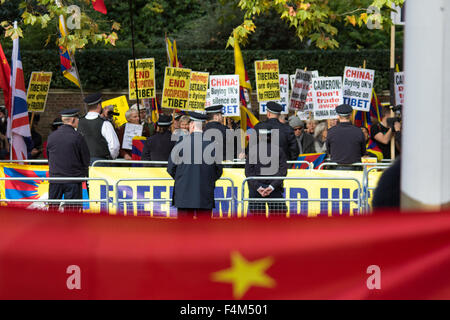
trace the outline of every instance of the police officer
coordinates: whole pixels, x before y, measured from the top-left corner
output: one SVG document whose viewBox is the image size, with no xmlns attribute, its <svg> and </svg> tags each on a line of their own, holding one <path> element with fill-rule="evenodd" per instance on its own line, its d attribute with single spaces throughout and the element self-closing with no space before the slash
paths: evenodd
<svg viewBox="0 0 450 320">
<path fill-rule="evenodd" d="M 49 161 L 49 177 L 88 177 L 88 172 L 90 157 L 88 146 L 83 136 L 75 130 L 79 122 L 78 109 L 68 109 L 60 112 L 63 124 L 49 135 L 47 146 L 47 152 Z M 50 181 L 49 188 L 49 199 L 65 199 L 82 199 L 82 181 Z M 51 204 L 50 209 L 56 209 L 60 204 Z M 79 204 L 75 206 L 78 210 L 82 208 Z"/>
<path fill-rule="evenodd" d="M 172 116 L 164 115 L 160 115 L 157 123 L 156 134 L 148 138 L 147 139 L 144 145 L 142 155 L 142 160 L 151 161 L 167 161 L 174 146 L 176 142 L 171 140 L 171 136 L 170 127 L 172 123 Z"/>
<path fill-rule="evenodd" d="M 220 132 L 222 136 L 221 142 L 223 147 L 223 151 L 222 158 L 228 160 L 232 160 L 235 158 L 237 151 L 235 147 L 238 144 L 233 144 L 234 141 L 230 139 L 229 141 L 227 138 L 227 131 L 229 130 L 223 123 L 223 115 L 222 111 L 223 109 L 223 105 L 216 105 L 205 108 L 207 118 L 207 122 L 205 128 L 205 134 L 209 130 L 214 129 Z M 229 149 L 227 155 L 227 148 Z"/>
<path fill-rule="evenodd" d="M 278 129 L 279 131 L 279 145 L 283 150 L 289 160 L 297 160 L 299 154 L 299 150 L 297 141 L 293 130 L 288 124 L 284 124 L 279 121 L 279 119 L 282 109 L 281 105 L 273 101 L 269 101 L 266 108 L 267 110 L 267 120 L 259 123 L 255 126 L 255 130 L 265 129 L 269 130 Z"/>
<path fill-rule="evenodd" d="M 336 112 L 338 116 L 339 123 L 335 126 L 329 129 L 326 142 L 327 151 L 331 158 L 331 161 L 336 162 L 340 165 L 336 169 L 343 170 L 355 170 L 358 168 L 350 166 L 353 163 L 360 162 L 362 157 L 366 152 L 365 138 L 363 132 L 358 128 L 352 124 L 350 118 L 353 111 L 352 106 L 345 104 L 336 107 Z"/>
<path fill-rule="evenodd" d="M 285 214 L 287 211 L 286 203 L 282 201 L 272 201 L 269 199 L 280 199 L 284 198 L 283 179 L 272 179 L 269 177 L 286 177 L 288 168 L 286 155 L 275 139 L 272 139 L 272 130 L 261 129 L 257 132 L 258 136 L 257 143 L 249 147 L 249 151 L 245 166 L 245 174 L 247 178 L 267 176 L 265 180 L 248 180 L 249 190 L 249 199 L 260 199 L 260 201 L 250 201 L 249 206 L 249 214 L 266 214 L 266 203 L 268 204 L 269 214 Z M 265 144 L 263 151 L 267 150 L 267 155 L 262 154 L 261 147 Z M 261 159 L 262 156 L 267 156 L 267 159 Z M 267 199 L 267 201 L 262 201 L 263 199 Z"/>
<path fill-rule="evenodd" d="M 205 150 L 211 142 L 207 141 L 203 141 L 203 123 L 208 116 L 194 112 L 190 112 L 190 118 L 189 129 L 190 135 L 183 138 L 173 149 L 169 158 L 167 171 L 175 181 L 172 196 L 172 205 L 178 209 L 178 217 L 210 217 L 213 209 L 215 206 L 214 195 L 215 183 L 221 176 L 223 172 L 222 166 L 216 161 L 207 162 L 203 155 Z"/>
<path fill-rule="evenodd" d="M 89 148 L 91 159 L 91 164 L 97 160 L 105 160 L 116 159 L 119 153 L 120 145 L 118 138 L 113 126 L 110 122 L 103 119 L 100 115 L 102 108 L 101 101 L 102 103 L 102 95 L 99 93 L 95 93 L 86 97 L 84 101 L 87 104 L 88 112 L 79 122 L 78 130 L 84 137 Z"/>
</svg>

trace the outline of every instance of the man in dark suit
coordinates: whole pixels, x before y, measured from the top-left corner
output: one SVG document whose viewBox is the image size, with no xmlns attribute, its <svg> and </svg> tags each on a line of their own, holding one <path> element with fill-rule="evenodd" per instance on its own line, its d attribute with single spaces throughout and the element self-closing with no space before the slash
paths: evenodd
<svg viewBox="0 0 450 320">
<path fill-rule="evenodd" d="M 205 115 L 193 112 L 190 113 L 191 120 L 189 127 L 190 135 L 185 137 L 178 143 L 174 147 L 169 158 L 167 171 L 175 181 L 172 196 L 172 205 L 178 209 L 178 217 L 210 217 L 215 204 L 214 197 L 215 182 L 222 176 L 223 169 L 218 160 L 205 157 L 204 152 L 211 142 L 209 141 L 203 141 L 203 123 L 206 119 Z M 213 158 L 216 156 L 212 154 Z"/>
<path fill-rule="evenodd" d="M 299 153 L 298 143 L 297 143 L 293 129 L 289 125 L 281 123 L 278 119 L 281 113 L 282 109 L 281 105 L 270 100 L 267 104 L 267 120 L 259 123 L 255 126 L 255 130 L 265 129 L 269 130 L 278 129 L 279 131 L 279 139 L 278 143 L 279 147 L 283 150 L 288 160 L 297 160 Z"/>
<path fill-rule="evenodd" d="M 299 153 L 302 154 L 316 153 L 314 143 L 315 141 L 313 136 L 308 133 L 304 130 L 305 126 L 304 122 L 300 118 L 296 116 L 292 116 L 289 120 L 289 125 L 293 128 L 294 132 L 299 148 Z"/>
<path fill-rule="evenodd" d="M 271 201 L 270 199 L 284 199 L 283 179 L 272 179 L 269 177 L 286 177 L 288 168 L 286 156 L 282 148 L 280 148 L 275 138 L 276 133 L 273 138 L 271 130 L 261 129 L 258 131 L 257 144 L 250 145 L 248 156 L 246 159 L 245 172 L 246 177 L 263 177 L 267 176 L 267 179 L 259 180 L 248 180 L 249 190 L 249 199 L 267 199 L 267 201 L 250 201 L 248 210 L 250 214 L 266 214 L 266 203 L 269 210 L 269 214 L 285 214 L 287 211 L 286 203 L 283 201 Z M 262 159 L 265 150 L 267 150 L 267 159 Z"/>
<path fill-rule="evenodd" d="M 170 127 L 172 123 L 172 116 L 164 115 L 160 115 L 157 124 L 156 134 L 153 135 L 148 138 L 147 139 L 144 145 L 142 155 L 142 160 L 151 161 L 168 161 L 171 152 L 176 142 L 171 140 L 171 136 Z"/>
</svg>

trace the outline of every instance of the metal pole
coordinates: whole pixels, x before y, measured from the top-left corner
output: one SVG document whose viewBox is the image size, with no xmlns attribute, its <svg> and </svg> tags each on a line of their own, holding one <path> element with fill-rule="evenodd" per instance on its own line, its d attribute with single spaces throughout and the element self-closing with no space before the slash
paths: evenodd
<svg viewBox="0 0 450 320">
<path fill-rule="evenodd" d="M 140 124 L 141 122 L 140 109 L 140 106 L 138 94 L 138 89 L 136 65 L 135 47 L 134 40 L 134 30 L 133 11 L 132 0 L 129 0 L 129 4 L 130 22 L 131 26 L 132 44 L 133 68 L 134 67 L 135 88 L 135 92 L 136 96 L 138 113 L 139 121 Z"/>
<path fill-rule="evenodd" d="M 392 24 L 391 29 L 391 34 L 390 55 L 390 101 L 391 107 L 395 105 L 394 79 L 395 73 L 395 24 Z M 395 159 L 395 136 L 393 133 L 391 140 L 390 146 L 391 150 L 391 159 Z M 394 117 L 394 113 L 391 109 L 391 117 Z"/>
</svg>

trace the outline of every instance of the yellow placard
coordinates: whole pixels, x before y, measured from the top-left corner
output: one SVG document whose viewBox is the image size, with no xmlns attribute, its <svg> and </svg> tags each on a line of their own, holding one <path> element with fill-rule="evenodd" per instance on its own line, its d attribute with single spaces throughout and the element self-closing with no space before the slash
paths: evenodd
<svg viewBox="0 0 450 320">
<path fill-rule="evenodd" d="M 257 88 L 257 99 L 259 102 L 268 101 L 275 101 L 280 100 L 279 70 L 279 65 L 278 60 L 262 60 L 258 61 L 255 61 L 255 72 Z"/>
<path fill-rule="evenodd" d="M 136 59 L 136 74 L 135 76 L 134 63 L 133 59 L 128 61 L 128 69 L 129 91 L 129 100 L 136 100 L 135 77 L 136 76 L 138 87 L 137 85 L 138 99 L 156 98 L 155 79 L 155 62 L 154 58 L 147 58 L 145 59 Z"/>
<path fill-rule="evenodd" d="M 52 76 L 52 72 L 32 72 L 30 78 L 27 94 L 27 99 L 26 97 L 29 112 L 44 112 L 47 98 Z"/>
<path fill-rule="evenodd" d="M 191 74 L 190 84 L 189 101 L 189 105 L 188 109 L 193 110 L 205 110 L 205 105 L 208 86 L 209 80 L 209 73 L 192 71 Z"/>
<path fill-rule="evenodd" d="M 162 98 L 162 108 L 173 108 L 183 110 L 189 110 L 189 103 L 188 105 L 190 87 L 191 69 L 167 67 L 165 69 L 164 86 Z"/>
<path fill-rule="evenodd" d="M 109 100 L 107 100 L 102 102 L 102 106 L 103 108 L 111 105 L 114 106 L 114 112 L 119 113 L 119 116 L 115 116 L 113 117 L 115 125 L 118 127 L 122 126 L 123 124 L 127 122 L 125 115 L 126 111 L 129 110 L 129 106 L 125 95 Z"/>
</svg>

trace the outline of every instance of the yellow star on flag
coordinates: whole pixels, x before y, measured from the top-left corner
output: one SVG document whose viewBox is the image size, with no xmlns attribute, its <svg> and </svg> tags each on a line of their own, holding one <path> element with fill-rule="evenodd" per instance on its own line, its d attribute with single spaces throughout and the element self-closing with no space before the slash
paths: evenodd
<svg viewBox="0 0 450 320">
<path fill-rule="evenodd" d="M 233 286 L 233 297 L 236 299 L 241 299 L 249 289 L 253 286 L 269 288 L 273 288 L 275 285 L 275 280 L 269 276 L 264 272 L 274 263 L 273 258 L 269 257 L 251 262 L 246 260 L 239 252 L 231 252 L 231 268 L 219 271 L 212 274 L 212 281 L 231 283 Z"/>
</svg>

